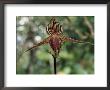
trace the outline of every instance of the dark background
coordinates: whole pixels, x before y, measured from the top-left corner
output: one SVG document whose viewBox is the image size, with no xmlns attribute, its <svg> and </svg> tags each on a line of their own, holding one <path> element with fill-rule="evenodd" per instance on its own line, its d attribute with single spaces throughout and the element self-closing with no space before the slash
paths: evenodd
<svg viewBox="0 0 110 90">
<path fill-rule="evenodd" d="M 0 0 L 1 3 L 12 3 L 19 4 L 17 3 L 21 4 L 26 3 L 29 4 L 27 3 L 32 4 L 107 4 L 110 0 Z"/>
</svg>

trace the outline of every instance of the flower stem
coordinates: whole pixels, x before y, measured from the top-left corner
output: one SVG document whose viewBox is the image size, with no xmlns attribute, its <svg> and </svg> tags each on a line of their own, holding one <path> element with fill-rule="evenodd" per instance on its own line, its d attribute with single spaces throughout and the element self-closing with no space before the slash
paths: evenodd
<svg viewBox="0 0 110 90">
<path fill-rule="evenodd" d="M 57 57 L 53 56 L 54 60 L 54 74 L 56 74 L 56 58 Z"/>
</svg>

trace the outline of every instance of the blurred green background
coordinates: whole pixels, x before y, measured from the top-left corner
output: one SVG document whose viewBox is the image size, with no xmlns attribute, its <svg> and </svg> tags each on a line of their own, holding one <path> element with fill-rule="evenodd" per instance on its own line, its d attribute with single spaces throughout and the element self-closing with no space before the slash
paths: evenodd
<svg viewBox="0 0 110 90">
<path fill-rule="evenodd" d="M 47 52 L 50 51 L 51 51 L 51 49 L 49 45 L 45 45 L 41 46 L 23 54 L 23 53 L 26 49 L 31 47 L 34 44 L 39 42 L 48 36 L 46 32 L 46 27 L 49 23 L 52 17 L 53 16 L 17 16 L 16 19 L 16 28 L 17 38 L 16 36 L 17 41 L 16 43 L 17 47 L 16 56 L 17 54 L 16 65 L 16 74 L 52 74 L 53 72 L 53 57 Z M 65 42 L 62 46 L 59 56 L 57 60 L 57 73 L 60 74 L 94 74 L 94 46 L 87 44 L 82 44 L 67 42 Z M 94 16 L 55 16 L 56 20 L 63 26 L 64 31 L 64 35 L 69 37 L 84 41 L 86 42 L 86 41 L 90 42 L 94 44 Z"/>
</svg>

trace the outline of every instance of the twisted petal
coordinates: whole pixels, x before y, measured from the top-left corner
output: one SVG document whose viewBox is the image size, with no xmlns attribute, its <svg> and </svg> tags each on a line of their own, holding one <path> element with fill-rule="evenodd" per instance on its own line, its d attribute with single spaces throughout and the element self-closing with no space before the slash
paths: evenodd
<svg viewBox="0 0 110 90">
<path fill-rule="evenodd" d="M 67 37 L 62 35 L 61 37 L 60 35 L 62 42 L 67 42 L 80 43 L 88 44 L 95 45 L 93 43 L 89 42 L 82 41 L 71 38 Z"/>
<path fill-rule="evenodd" d="M 33 49 L 33 48 L 37 48 L 37 47 L 45 44 L 49 44 L 48 43 L 51 37 L 49 37 L 47 38 L 35 45 L 25 51 L 26 52 Z"/>
</svg>

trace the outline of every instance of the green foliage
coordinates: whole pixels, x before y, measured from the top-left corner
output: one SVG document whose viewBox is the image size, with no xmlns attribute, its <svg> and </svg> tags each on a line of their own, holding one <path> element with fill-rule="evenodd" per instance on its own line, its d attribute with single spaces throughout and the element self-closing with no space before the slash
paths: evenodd
<svg viewBox="0 0 110 90">
<path fill-rule="evenodd" d="M 52 17 L 53 16 L 26 16 L 28 17 L 21 16 L 17 16 L 16 19 L 17 40 L 17 54 L 16 67 L 17 65 L 16 72 L 18 74 L 51 74 L 52 72 L 52 67 L 53 59 L 51 55 L 51 54 L 48 53 L 48 51 L 52 51 L 49 45 L 40 46 L 40 47 L 29 52 L 27 52 L 22 55 L 21 54 L 28 48 L 32 46 L 32 44 L 38 43 L 40 41 L 47 37 L 49 37 L 48 36 L 45 29 L 49 22 Z M 82 44 L 66 42 L 62 46 L 59 56 L 57 60 L 57 73 L 60 74 L 94 74 L 94 46 L 87 44 Z M 64 31 L 64 35 L 80 40 L 89 42 L 94 43 L 94 34 L 93 36 L 94 30 L 94 16 L 56 16 L 57 21 L 61 23 L 63 27 Z M 92 29 L 91 31 L 90 27 L 91 25 Z M 89 22 L 89 25 L 86 23 Z"/>
</svg>

